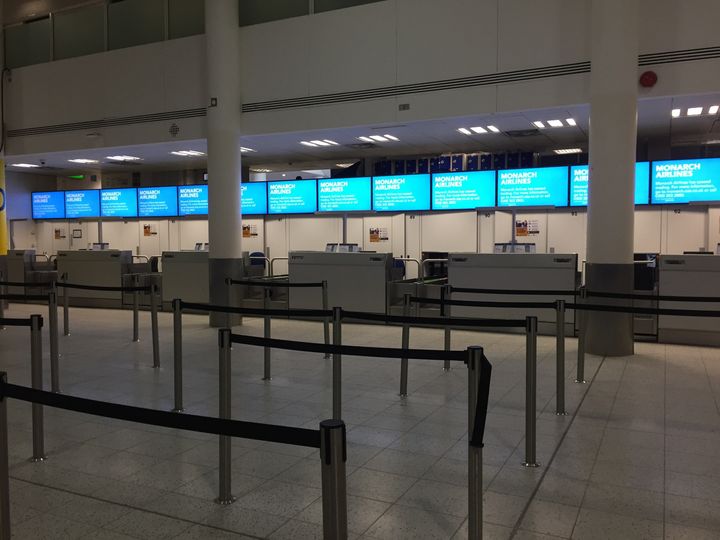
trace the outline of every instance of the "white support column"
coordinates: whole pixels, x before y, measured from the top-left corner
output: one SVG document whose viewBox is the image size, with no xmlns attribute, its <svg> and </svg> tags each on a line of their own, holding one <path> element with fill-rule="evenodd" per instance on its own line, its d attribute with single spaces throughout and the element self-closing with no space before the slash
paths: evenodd
<svg viewBox="0 0 720 540">
<path fill-rule="evenodd" d="M 205 11 L 208 97 L 207 132 L 208 153 L 210 274 L 210 300 L 212 304 L 227 305 L 229 297 L 225 279 L 229 277 L 238 278 L 242 276 L 241 177 L 240 126 L 241 97 L 240 86 L 239 2 L 235 0 L 214 0 L 205 2 Z M 216 316 L 211 315 L 211 325 L 221 325 L 225 323 L 226 315 Z"/>
<path fill-rule="evenodd" d="M 637 131 L 639 2 L 635 0 L 592 0 L 591 25 L 592 49 L 590 139 L 590 170 L 587 245 L 587 286 L 589 291 L 633 292 L 634 197 L 634 183 Z M 586 350 L 592 354 L 617 356 L 633 354 L 632 315 L 597 312 L 590 312 L 588 319 Z M 591 299 L 594 304 L 599 299 Z"/>
</svg>

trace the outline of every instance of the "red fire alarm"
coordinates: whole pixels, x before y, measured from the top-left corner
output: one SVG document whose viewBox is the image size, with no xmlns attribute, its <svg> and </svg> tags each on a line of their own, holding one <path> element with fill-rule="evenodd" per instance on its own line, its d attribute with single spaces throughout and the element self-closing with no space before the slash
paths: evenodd
<svg viewBox="0 0 720 540">
<path fill-rule="evenodd" d="M 641 76 L 639 82 L 642 87 L 647 88 L 652 88 L 658 82 L 658 78 L 657 74 L 653 71 L 645 71 Z"/>
</svg>

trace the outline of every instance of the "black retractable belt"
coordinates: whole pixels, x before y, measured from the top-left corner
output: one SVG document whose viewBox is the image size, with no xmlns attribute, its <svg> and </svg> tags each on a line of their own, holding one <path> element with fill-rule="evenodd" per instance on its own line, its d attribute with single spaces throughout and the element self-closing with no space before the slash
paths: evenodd
<svg viewBox="0 0 720 540">
<path fill-rule="evenodd" d="M 596 304 L 566 304 L 567 309 L 572 309 L 590 311 L 637 314 L 698 317 L 720 317 L 720 311 L 702 310 L 692 310 L 661 308 L 653 308 L 631 307 Z"/>
<path fill-rule="evenodd" d="M 271 288 L 319 288 L 323 287 L 323 283 L 296 283 L 284 282 L 241 280 L 234 280 L 230 279 L 226 281 L 233 285 L 238 285 L 253 286 Z"/>
</svg>

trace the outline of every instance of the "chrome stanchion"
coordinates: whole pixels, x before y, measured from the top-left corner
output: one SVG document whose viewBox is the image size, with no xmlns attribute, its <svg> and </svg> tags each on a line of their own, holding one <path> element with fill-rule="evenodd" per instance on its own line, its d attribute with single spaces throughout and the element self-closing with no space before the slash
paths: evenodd
<svg viewBox="0 0 720 540">
<path fill-rule="evenodd" d="M 231 419 L 231 329 L 219 329 L 219 418 L 224 419 Z M 221 505 L 228 505 L 234 502 L 236 498 L 232 495 L 231 478 L 231 437 L 223 435 L 219 436 L 219 495 L 214 501 Z"/>
<path fill-rule="evenodd" d="M 182 371 L 183 367 L 182 338 L 182 302 L 179 298 L 172 301 L 173 317 L 173 328 L 174 382 L 174 407 L 171 412 L 183 412 L 183 375 Z"/>
<path fill-rule="evenodd" d="M 48 296 L 49 323 L 50 353 L 51 383 L 51 390 L 56 393 L 60 393 L 59 382 L 59 354 L 58 331 L 58 316 L 57 293 L 54 289 Z"/>
<path fill-rule="evenodd" d="M 578 342 L 577 371 L 575 382 L 579 384 L 585 384 L 586 382 L 584 373 L 585 369 L 585 337 L 587 312 L 584 310 L 576 310 L 576 314 L 579 314 Z M 581 290 L 581 299 L 583 302 L 586 298 L 586 291 L 583 287 Z"/>
<path fill-rule="evenodd" d="M 322 311 L 329 311 L 328 288 L 328 283 L 324 280 L 322 283 Z M 323 320 L 324 337 L 324 341 L 325 345 L 330 345 L 330 318 L 326 316 Z M 324 354 L 325 359 L 329 359 L 331 355 L 328 353 Z"/>
<path fill-rule="evenodd" d="M 63 291 L 63 316 L 64 332 L 64 336 L 70 336 L 69 306 L 69 288 L 64 286 Z M 67 283 L 67 272 L 62 277 L 64 283 Z"/>
<path fill-rule="evenodd" d="M 524 466 L 529 467 L 539 467 L 536 458 L 536 429 L 537 369 L 537 317 L 526 317 L 526 402 L 525 459 Z"/>
<path fill-rule="evenodd" d="M 133 291 L 133 342 L 140 342 L 139 333 L 139 291 L 140 283 L 139 276 L 135 273 L 132 280 L 134 290 Z"/>
<path fill-rule="evenodd" d="M 565 308 L 565 300 L 557 300 L 556 303 L 556 415 L 566 415 L 565 402 Z"/>
<path fill-rule="evenodd" d="M 157 285 L 153 282 L 150 286 L 150 301 L 151 319 L 152 339 L 153 361 L 153 368 L 158 369 L 160 367 L 159 339 L 157 293 Z"/>
<path fill-rule="evenodd" d="M 333 382 L 333 417 L 336 421 L 341 419 L 342 399 L 342 355 L 338 353 L 333 354 L 332 378 Z M 333 307 L 333 345 L 337 346 L 341 346 L 342 342 L 342 308 Z"/>
<path fill-rule="evenodd" d="M 482 463 L 482 441 L 474 441 L 470 440 L 468 450 L 468 539 L 482 539 L 483 498 Z M 481 378 L 481 364 L 484 350 L 480 347 L 470 347 L 468 351 L 468 432 L 471 436 L 474 431 Z"/>
<path fill-rule="evenodd" d="M 408 389 L 407 391 L 408 383 L 408 358 L 404 356 L 401 360 L 400 393 L 398 394 L 402 397 L 407 397 Z M 409 348 L 410 330 L 409 323 L 405 322 L 402 327 L 401 347 L 405 350 Z M 403 317 L 409 317 L 410 313 L 410 301 L 411 295 L 407 292 L 404 296 L 403 311 Z"/>
<path fill-rule="evenodd" d="M 232 278 L 226 278 L 225 282 L 226 286 L 226 304 L 229 308 L 234 305 L 232 298 Z M 232 329 L 232 320 L 233 314 L 228 311 L 225 315 L 226 325 L 225 323 L 226 328 Z"/>
<path fill-rule="evenodd" d="M 271 361 L 272 349 L 266 345 L 264 348 L 264 371 L 263 380 L 268 381 L 272 380 L 271 367 Z M 264 318 L 264 339 L 271 339 L 271 317 L 267 315 Z M 268 310 L 270 306 L 270 289 L 266 287 L 264 290 L 263 309 Z"/>
<path fill-rule="evenodd" d="M 322 501 L 323 513 L 323 539 L 328 540 L 342 540 L 348 538 L 347 515 L 346 463 L 347 456 L 346 447 L 346 430 L 344 422 L 340 420 L 326 420 L 320 423 L 320 434 L 321 446 L 320 450 L 321 460 Z"/>
<path fill-rule="evenodd" d="M 41 315 L 31 315 L 31 384 L 33 389 L 43 390 L 42 342 L 41 328 L 43 324 Z M 42 405 L 33 402 L 32 407 L 32 430 L 33 452 L 30 462 L 40 462 L 46 459 L 44 448 L 44 414 Z"/>
<path fill-rule="evenodd" d="M 9 470 L 9 448 L 7 412 L 7 399 L 4 395 L 0 395 L 0 540 L 11 540 L 10 511 Z M 0 374 L 0 382 L 7 383 L 7 376 L 4 372 Z"/>
<path fill-rule="evenodd" d="M 446 306 L 445 301 L 450 299 L 451 295 L 451 291 L 449 286 L 443 286 L 440 291 L 441 299 L 440 310 L 441 308 L 441 317 L 450 318 L 450 306 Z M 444 331 L 444 351 L 451 351 L 451 330 L 448 322 L 445 326 Z M 450 371 L 451 365 L 449 360 L 445 360 L 444 365 L 444 371 Z"/>
</svg>

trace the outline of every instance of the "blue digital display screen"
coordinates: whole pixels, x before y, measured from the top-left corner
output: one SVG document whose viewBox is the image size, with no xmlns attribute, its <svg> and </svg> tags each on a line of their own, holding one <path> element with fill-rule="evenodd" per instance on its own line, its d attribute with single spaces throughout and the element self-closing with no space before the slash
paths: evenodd
<svg viewBox="0 0 720 540">
<path fill-rule="evenodd" d="M 66 218 L 70 219 L 89 218 L 96 218 L 100 217 L 100 190 L 80 190 L 78 191 L 65 191 L 65 208 Z"/>
<path fill-rule="evenodd" d="M 121 188 L 119 189 L 103 189 L 100 196 L 101 202 L 101 217 L 138 217 L 137 188 Z"/>
<path fill-rule="evenodd" d="M 190 186 L 178 186 L 178 210 L 180 216 L 195 215 L 208 215 L 208 185 L 192 185 Z"/>
<path fill-rule="evenodd" d="M 433 175 L 432 184 L 432 207 L 436 210 L 450 210 L 473 209 L 483 207 L 494 207 L 496 196 L 496 175 L 494 171 L 480 171 L 476 172 L 462 172 L 439 174 Z"/>
<path fill-rule="evenodd" d="M 60 191 L 53 192 L 32 192 L 32 211 L 33 219 L 61 219 L 65 218 L 65 209 L 64 192 Z"/>
<path fill-rule="evenodd" d="M 652 204 L 664 204 L 715 201 L 720 200 L 720 158 L 711 158 L 707 159 L 652 162 Z"/>
<path fill-rule="evenodd" d="M 276 181 L 267 183 L 268 189 L 268 198 L 269 214 L 280 214 L 313 213 L 317 211 L 317 184 L 316 180 L 293 180 L 291 181 Z"/>
<path fill-rule="evenodd" d="M 372 207 L 371 203 L 372 181 L 371 177 L 361 177 L 359 178 L 331 179 L 318 180 L 318 206 L 320 212 L 339 212 L 370 211 Z"/>
<path fill-rule="evenodd" d="M 588 202 L 588 197 L 589 165 L 571 167 L 571 179 L 570 206 L 587 206 Z M 649 204 L 650 182 L 650 166 L 649 162 L 638 162 L 635 167 L 635 194 L 634 203 L 637 205 L 644 205 Z"/>
<path fill-rule="evenodd" d="M 267 186 L 266 182 L 241 183 L 241 210 L 243 215 L 256 215 L 267 214 Z"/>
<path fill-rule="evenodd" d="M 178 215 L 178 195 L 176 186 L 168 187 L 138 188 L 138 211 L 139 217 L 170 217 Z"/>
<path fill-rule="evenodd" d="M 417 175 L 406 175 L 373 177 L 373 209 L 377 211 L 392 211 L 396 212 L 429 210 L 431 201 L 430 174 L 419 174 Z"/>
<path fill-rule="evenodd" d="M 502 170 L 498 172 L 498 207 L 545 206 L 552 206 L 559 207 L 568 205 L 568 166 L 542 168 Z"/>
</svg>

